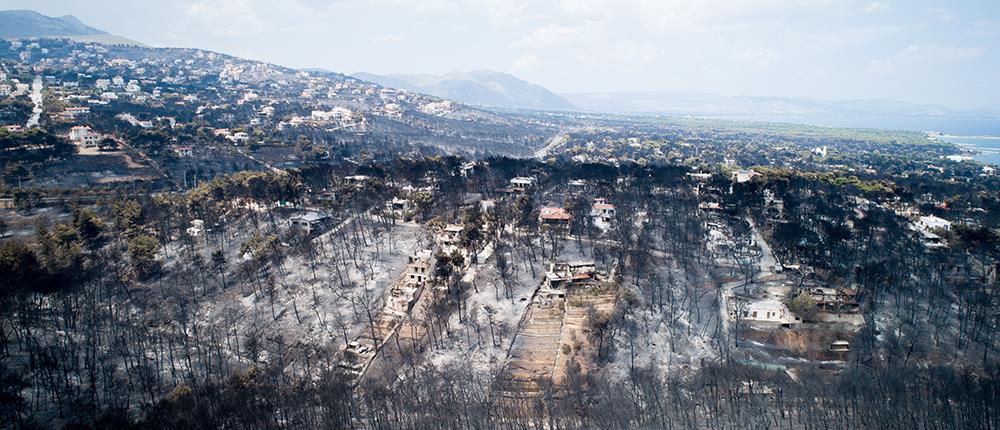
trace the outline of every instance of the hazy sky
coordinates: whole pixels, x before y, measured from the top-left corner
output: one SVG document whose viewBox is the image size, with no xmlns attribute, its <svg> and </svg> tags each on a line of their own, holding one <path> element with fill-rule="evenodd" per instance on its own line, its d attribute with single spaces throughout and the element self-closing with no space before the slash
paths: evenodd
<svg viewBox="0 0 1000 430">
<path fill-rule="evenodd" d="M 434 73 L 485 68 L 509 72 L 558 92 L 673 90 L 711 92 L 728 95 L 770 95 L 843 99 L 882 98 L 944 104 L 954 107 L 1000 107 L 1000 6 L 994 1 L 867 0 L 457 0 L 11 0 L 0 0 L 0 9 L 33 9 L 52 17 L 71 13 L 92 26 L 157 46 L 198 47 L 295 67 L 320 67 L 341 72 Z"/>
</svg>

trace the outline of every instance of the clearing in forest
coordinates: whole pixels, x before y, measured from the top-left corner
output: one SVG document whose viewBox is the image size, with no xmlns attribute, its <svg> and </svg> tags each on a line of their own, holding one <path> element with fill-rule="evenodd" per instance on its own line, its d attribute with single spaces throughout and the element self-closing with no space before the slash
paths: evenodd
<svg viewBox="0 0 1000 430">
<path fill-rule="evenodd" d="M 539 290 L 535 295 L 531 304 L 528 308 L 517 333 L 508 355 L 507 363 L 498 381 L 498 397 L 503 398 L 514 399 L 532 397 L 540 393 L 543 384 L 552 380 L 560 342 L 565 306 L 565 299 L 562 291 Z"/>
<path fill-rule="evenodd" d="M 397 283 L 391 287 L 383 298 L 383 305 L 371 319 L 370 323 L 365 325 L 360 335 L 343 350 L 343 359 L 340 363 L 340 367 L 354 376 L 357 382 L 363 377 L 372 361 L 385 344 L 396 332 L 407 317 L 413 305 L 419 298 L 424 288 L 423 284 L 415 284 L 407 281 L 407 275 L 405 272 Z"/>
<path fill-rule="evenodd" d="M 595 286 L 570 290 L 565 306 L 565 313 L 559 345 L 559 351 L 555 366 L 553 381 L 556 386 L 564 385 L 567 374 L 567 368 L 573 360 L 580 366 L 581 373 L 586 374 L 592 369 L 592 359 L 596 354 L 596 346 L 592 344 L 589 334 L 590 329 L 589 314 L 593 313 L 593 317 L 605 319 L 610 317 L 613 313 L 616 301 L 615 292 L 609 288 L 601 286 Z"/>
</svg>

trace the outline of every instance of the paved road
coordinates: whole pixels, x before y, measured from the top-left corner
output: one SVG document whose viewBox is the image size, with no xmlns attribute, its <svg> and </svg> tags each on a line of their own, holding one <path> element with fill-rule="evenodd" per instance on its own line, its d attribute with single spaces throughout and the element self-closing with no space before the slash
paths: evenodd
<svg viewBox="0 0 1000 430">
<path fill-rule="evenodd" d="M 44 98 L 42 94 L 43 84 L 40 76 L 36 76 L 32 85 L 32 92 L 30 96 L 31 99 L 34 104 L 33 112 L 27 123 L 25 129 L 30 128 L 38 125 L 40 120 L 40 116 L 43 111 L 43 100 Z"/>
<path fill-rule="evenodd" d="M 754 223 L 752 218 L 748 217 L 747 219 L 751 227 L 756 242 L 761 251 L 761 256 L 759 261 L 760 271 L 757 275 L 757 279 L 773 274 L 777 264 L 777 260 L 774 255 L 770 246 Z"/>
<path fill-rule="evenodd" d="M 760 271 L 750 283 L 750 285 L 766 277 L 769 277 L 775 274 L 774 269 L 777 263 L 776 259 L 771 248 L 751 218 L 747 217 L 756 242 L 761 252 L 759 262 Z M 723 331 L 728 333 L 729 329 L 728 303 L 733 294 L 733 289 L 745 286 L 746 284 L 742 279 L 729 282 L 722 285 L 719 303 L 719 309 Z"/>
<path fill-rule="evenodd" d="M 274 173 L 281 174 L 287 173 L 286 171 L 280 168 L 276 167 L 270 163 L 260 159 L 254 155 L 249 151 L 242 148 L 237 148 L 237 152 L 247 158 L 264 166 L 268 169 Z"/>
</svg>

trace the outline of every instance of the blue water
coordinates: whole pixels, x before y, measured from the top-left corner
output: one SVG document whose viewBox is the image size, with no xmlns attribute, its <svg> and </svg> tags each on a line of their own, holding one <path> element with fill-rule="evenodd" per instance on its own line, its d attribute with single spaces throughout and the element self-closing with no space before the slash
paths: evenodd
<svg viewBox="0 0 1000 430">
<path fill-rule="evenodd" d="M 977 150 L 981 153 L 972 157 L 982 162 L 995 165 L 1000 165 L 1000 136 L 959 136 L 948 135 L 939 137 L 944 141 L 954 143 L 965 148 L 973 150 Z"/>
<path fill-rule="evenodd" d="M 830 127 L 882 129 L 889 130 L 902 130 L 919 132 L 934 131 L 944 134 L 940 139 L 982 152 L 974 159 L 989 164 L 1000 165 L 1000 119 L 951 119 L 904 117 L 900 118 L 884 117 L 835 117 L 813 116 L 764 116 L 751 118 L 757 120 L 794 123 Z"/>
<path fill-rule="evenodd" d="M 936 131 L 948 135 L 971 136 L 1000 136 L 1000 119 L 932 119 L 910 118 L 829 118 L 822 120 L 827 124 L 817 124 L 837 127 L 870 128 L 893 130 L 921 131 Z"/>
<path fill-rule="evenodd" d="M 902 117 L 857 117 L 835 116 L 805 116 L 783 115 L 764 115 L 758 116 L 731 117 L 730 119 L 757 120 L 803 124 L 829 127 L 852 128 L 863 128 L 914 131 L 918 132 L 935 131 L 948 135 L 969 136 L 1000 136 L 1000 119 L 954 119 L 932 118 Z"/>
</svg>

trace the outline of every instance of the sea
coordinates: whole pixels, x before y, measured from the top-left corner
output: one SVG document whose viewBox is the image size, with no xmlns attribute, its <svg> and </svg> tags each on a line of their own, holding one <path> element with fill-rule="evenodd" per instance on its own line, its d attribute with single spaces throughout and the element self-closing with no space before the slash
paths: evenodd
<svg viewBox="0 0 1000 430">
<path fill-rule="evenodd" d="M 986 164 L 1000 165 L 1000 119 L 953 119 L 931 118 L 926 119 L 913 117 L 898 118 L 860 117 L 782 116 L 778 117 L 756 117 L 751 119 L 766 121 L 804 124 L 831 127 L 883 129 L 888 130 L 902 130 L 920 132 L 935 132 L 940 133 L 939 139 L 978 152 L 973 158 Z"/>
<path fill-rule="evenodd" d="M 978 152 L 978 154 L 971 156 L 975 159 L 984 163 L 993 165 L 1000 166 L 1000 136 L 965 136 L 943 135 L 938 137 L 944 141 L 953 143 L 964 148 Z"/>
</svg>

